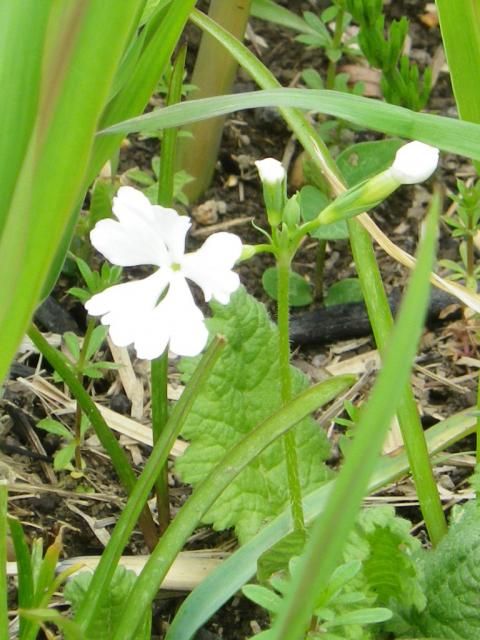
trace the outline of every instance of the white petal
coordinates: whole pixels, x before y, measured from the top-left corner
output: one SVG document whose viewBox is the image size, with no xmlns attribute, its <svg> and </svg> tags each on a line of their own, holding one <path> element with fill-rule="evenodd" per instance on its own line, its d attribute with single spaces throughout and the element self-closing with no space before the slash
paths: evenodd
<svg viewBox="0 0 480 640">
<path fill-rule="evenodd" d="M 285 170 L 281 162 L 273 158 L 268 158 L 255 162 L 255 163 L 262 182 L 273 184 L 281 183 L 285 180 L 286 176 Z"/>
<path fill-rule="evenodd" d="M 171 274 L 169 269 L 163 269 L 142 280 L 125 283 L 111 287 L 100 293 L 93 296 L 85 305 L 89 314 L 96 316 L 102 316 L 102 324 L 111 326 L 109 331 L 112 341 L 118 346 L 126 346 L 134 342 L 142 332 L 144 324 L 157 305 L 158 300 L 168 284 Z"/>
<path fill-rule="evenodd" d="M 391 175 L 402 184 L 412 184 L 422 182 L 430 177 L 437 167 L 439 155 L 439 149 L 417 141 L 413 141 L 405 145 L 398 150 L 390 170 Z"/>
<path fill-rule="evenodd" d="M 208 332 L 205 326 L 202 312 L 196 305 L 186 281 L 180 272 L 175 272 L 172 276 L 169 289 L 165 297 L 149 316 L 143 327 L 142 332 L 134 342 L 138 357 L 151 359 L 161 354 L 165 348 L 167 341 L 171 351 L 177 355 L 188 356 L 194 356 L 200 353 L 206 344 L 208 337 Z"/>
<path fill-rule="evenodd" d="M 112 263 L 121 266 L 150 265 L 150 264 L 160 266 L 169 262 L 166 248 L 160 240 L 153 234 L 151 226 L 146 225 L 141 221 L 128 223 L 121 223 L 108 218 L 98 222 L 90 234 L 91 244 Z"/>
<path fill-rule="evenodd" d="M 162 239 L 166 246 L 172 262 L 179 263 L 184 255 L 186 234 L 191 225 L 191 221 L 189 217 L 185 215 L 180 215 L 173 209 L 169 209 L 156 205 L 152 207 L 155 215 L 155 224 L 157 232 L 161 235 Z"/>
<path fill-rule="evenodd" d="M 204 293 L 207 302 L 212 298 L 223 304 L 228 304 L 231 295 L 238 287 L 240 283 L 238 275 L 231 270 L 242 253 L 242 244 L 239 237 L 230 233 L 222 232 L 214 234 L 207 239 L 203 245 L 197 252 L 185 255 L 182 261 L 182 273 L 201 287 Z"/>
<path fill-rule="evenodd" d="M 169 264 L 168 253 L 161 234 L 157 228 L 153 207 L 145 196 L 139 191 L 130 187 L 121 187 L 113 202 L 113 211 L 118 220 L 101 220 L 92 231 L 90 236 L 93 246 L 105 256 L 110 262 L 123 266 L 131 266 L 143 264 L 152 264 L 160 266 Z"/>
</svg>

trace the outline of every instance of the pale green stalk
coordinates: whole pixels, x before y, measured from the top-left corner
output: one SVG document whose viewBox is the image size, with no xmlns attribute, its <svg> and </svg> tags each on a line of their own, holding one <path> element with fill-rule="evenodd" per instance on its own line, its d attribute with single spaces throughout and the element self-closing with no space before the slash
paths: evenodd
<svg viewBox="0 0 480 640">
<path fill-rule="evenodd" d="M 292 384 L 290 358 L 289 327 L 289 285 L 291 258 L 289 249 L 282 249 L 277 257 L 278 285 L 277 319 L 279 334 L 279 368 L 282 403 L 287 404 L 292 399 Z M 285 459 L 292 517 L 295 530 L 305 532 L 305 527 L 302 504 L 302 496 L 297 455 L 295 435 L 294 431 L 288 431 L 283 438 L 285 453 Z"/>
</svg>

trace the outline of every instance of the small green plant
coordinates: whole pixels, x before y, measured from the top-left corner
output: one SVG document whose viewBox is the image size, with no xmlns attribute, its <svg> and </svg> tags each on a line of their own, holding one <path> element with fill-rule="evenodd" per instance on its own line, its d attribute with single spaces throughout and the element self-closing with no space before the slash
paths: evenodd
<svg viewBox="0 0 480 640">
<path fill-rule="evenodd" d="M 444 215 L 442 219 L 451 228 L 452 237 L 460 239 L 459 252 L 459 261 L 441 259 L 440 264 L 451 272 L 449 276 L 451 280 L 460 280 L 465 282 L 466 286 L 476 291 L 478 282 L 480 278 L 480 265 L 476 265 L 474 240 L 480 229 L 480 181 L 476 181 L 470 186 L 458 179 L 457 184 L 458 193 L 451 198 L 457 205 L 452 216 Z"/>
<path fill-rule="evenodd" d="M 126 173 L 127 178 L 141 188 L 152 204 L 156 204 L 158 197 L 158 183 L 160 171 L 160 157 L 154 156 L 151 162 L 151 173 L 137 168 L 129 169 Z M 186 185 L 192 182 L 193 178 L 183 170 L 180 170 L 175 173 L 173 183 L 173 196 L 174 200 L 186 206 L 189 204 L 188 199 L 183 190 Z"/>
<path fill-rule="evenodd" d="M 85 467 L 85 463 L 80 454 L 80 469 L 73 466 L 72 460 L 76 458 L 76 452 L 82 448 L 86 433 L 90 430 L 91 426 L 86 416 L 82 415 L 78 434 L 74 434 L 69 428 L 59 421 L 51 418 L 46 418 L 37 422 L 37 427 L 47 432 L 62 438 L 62 445 L 54 455 L 54 470 L 59 471 L 66 470 L 71 472 L 72 477 L 77 478 L 82 477 Z"/>
</svg>

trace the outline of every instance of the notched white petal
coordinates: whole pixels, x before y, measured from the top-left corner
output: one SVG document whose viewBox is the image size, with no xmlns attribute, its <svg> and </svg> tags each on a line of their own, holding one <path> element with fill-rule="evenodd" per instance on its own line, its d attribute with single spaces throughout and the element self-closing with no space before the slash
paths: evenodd
<svg viewBox="0 0 480 640">
<path fill-rule="evenodd" d="M 162 239 L 167 248 L 171 261 L 176 263 L 180 262 L 185 250 L 185 241 L 186 235 L 191 225 L 191 219 L 187 216 L 181 216 L 173 209 L 163 207 L 156 205 L 152 207 L 155 214 L 155 226 L 156 232 Z"/>
<path fill-rule="evenodd" d="M 203 291 L 206 301 L 213 298 L 222 304 L 228 304 L 231 295 L 238 287 L 240 283 L 238 275 L 231 270 L 242 253 L 242 244 L 240 238 L 234 234 L 222 232 L 211 235 L 197 252 L 186 255 L 182 263 L 182 271 L 186 277 L 195 282 Z"/>
</svg>

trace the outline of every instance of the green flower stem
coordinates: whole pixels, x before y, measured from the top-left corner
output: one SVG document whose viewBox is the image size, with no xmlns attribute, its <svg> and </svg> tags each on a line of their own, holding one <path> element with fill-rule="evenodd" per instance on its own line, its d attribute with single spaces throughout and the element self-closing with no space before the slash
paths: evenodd
<svg viewBox="0 0 480 640">
<path fill-rule="evenodd" d="M 8 492 L 7 487 L 8 479 L 3 474 L 0 468 L 0 637 L 5 638 L 9 638 L 8 623 L 8 589 L 6 569 L 7 557 L 7 527 Z"/>
<path fill-rule="evenodd" d="M 278 278 L 278 287 L 277 318 L 279 333 L 279 366 L 282 402 L 285 406 L 292 398 L 292 384 L 290 362 L 289 324 L 289 282 L 291 261 L 292 257 L 290 251 L 284 249 L 279 252 L 277 260 Z M 290 498 L 291 510 L 295 531 L 304 531 L 305 527 L 302 503 L 302 497 L 295 437 L 294 431 L 288 431 L 284 437 L 285 457 Z"/>
<path fill-rule="evenodd" d="M 343 25 L 345 14 L 345 9 L 343 6 L 339 6 L 335 21 L 335 26 L 331 50 L 338 50 L 340 46 L 343 34 Z M 337 61 L 330 59 L 327 70 L 326 85 L 326 89 L 330 90 L 335 88 L 335 81 L 337 66 Z"/>
<path fill-rule="evenodd" d="M 78 380 L 83 386 L 83 370 L 85 363 L 89 344 L 92 333 L 95 327 L 95 320 L 89 316 L 86 331 L 76 367 L 78 371 Z M 77 400 L 76 406 L 74 427 L 75 433 L 75 439 L 76 443 L 75 448 L 75 465 L 78 471 L 82 472 L 81 446 L 82 442 L 81 425 L 82 411 L 80 406 Z"/>
<path fill-rule="evenodd" d="M 188 383 L 181 397 L 175 405 L 165 427 L 162 431 L 120 517 L 98 565 L 81 606 L 76 614 L 75 619 L 85 632 L 91 624 L 108 595 L 110 583 L 116 567 L 143 505 L 146 501 L 151 490 L 158 476 L 158 469 L 164 466 L 174 443 L 204 382 L 208 377 L 222 352 L 225 342 L 224 338 L 217 337 L 211 344 L 203 356 L 192 377 Z M 138 609 L 138 601 L 130 601 Z"/>
<path fill-rule="evenodd" d="M 168 347 L 163 354 L 151 362 L 151 400 L 153 445 L 155 445 L 165 428 L 168 418 L 168 398 L 167 394 L 168 378 Z M 157 201 L 160 206 L 172 207 L 174 198 L 174 171 L 178 130 L 174 127 L 163 131 L 161 150 L 161 158 L 159 175 Z M 168 463 L 166 462 L 160 470 L 155 486 L 158 519 L 160 534 L 165 531 L 170 521 L 169 493 L 168 482 Z M 182 93 L 182 85 L 187 47 L 183 46 L 178 53 L 174 64 L 167 96 L 167 106 L 180 102 Z"/>
<path fill-rule="evenodd" d="M 275 440 L 280 437 L 311 412 L 335 398 L 349 387 L 355 380 L 353 376 L 347 375 L 331 378 L 309 388 L 260 424 L 237 444 L 210 473 L 183 506 L 152 554 L 136 582 L 132 591 L 126 608 L 113 636 L 113 640 L 131 640 L 143 613 L 153 599 L 174 559 L 205 513 L 242 470 Z"/>
<path fill-rule="evenodd" d="M 78 379 L 75 371 L 69 361 L 56 349 L 50 346 L 38 329 L 32 324 L 28 332 L 29 337 L 44 357 L 61 377 L 67 385 L 70 391 L 91 423 L 98 438 L 110 457 L 113 466 L 124 488 L 129 494 L 133 491 L 136 481 L 135 475 L 126 456 L 97 407 Z M 149 549 L 154 549 L 158 539 L 155 525 L 148 507 L 142 503 L 139 513 L 139 524 Z"/>
<path fill-rule="evenodd" d="M 314 164 L 327 180 L 334 195 L 338 196 L 346 190 L 342 177 L 326 145 L 302 112 L 291 108 L 278 109 L 295 134 Z M 193 22 L 210 33 L 224 44 L 262 89 L 273 89 L 281 86 L 273 75 L 250 51 L 202 13 L 194 9 L 190 17 Z M 371 277 L 378 288 L 377 295 L 385 296 L 383 285 L 373 251 L 372 242 L 368 234 L 357 221 L 350 221 L 351 229 L 350 236 L 353 243 L 361 237 L 364 244 L 370 246 L 369 252 L 373 258 L 367 260 L 363 252 L 359 252 L 355 262 L 363 290 L 368 292 L 367 301 L 372 294 L 369 285 Z M 428 529 L 436 532 L 435 542 L 441 537 L 440 532 L 445 530 L 445 525 L 439 525 L 439 510 L 440 500 L 435 483 L 430 482 L 420 490 L 421 494 L 430 494 L 428 503 L 436 504 L 435 514 L 430 512 L 423 498 L 422 511 Z M 425 437 L 418 416 L 410 425 L 405 425 L 404 419 L 399 416 L 399 422 L 406 446 L 415 458 L 417 454 L 411 439 L 411 429 L 416 429 L 418 439 Z M 383 321 L 367 306 L 370 320 L 375 336 L 380 333 L 386 317 L 392 319 L 390 310 L 387 306 L 382 313 Z M 417 464 L 425 471 L 421 478 L 414 477 L 415 483 L 428 476 L 427 467 L 431 467 L 429 458 L 419 451 Z M 427 508 L 427 513 L 423 512 L 423 508 Z"/>
<path fill-rule="evenodd" d="M 445 519 L 429 456 L 424 434 L 413 393 L 409 384 L 405 388 L 404 395 L 398 406 L 397 415 L 406 451 L 425 523 L 433 546 L 437 545 L 447 530 Z M 393 319 L 377 263 L 369 234 L 356 219 L 348 221 L 351 248 L 377 346 L 383 359 L 388 345 L 393 327 Z"/>
<path fill-rule="evenodd" d="M 151 361 L 151 401 L 152 423 L 152 437 L 154 446 L 159 439 L 168 419 L 168 399 L 167 395 L 168 373 L 168 348 L 160 357 Z M 160 470 L 155 486 L 159 532 L 161 535 L 166 529 L 170 521 L 169 492 L 168 483 L 168 462 Z"/>
</svg>

